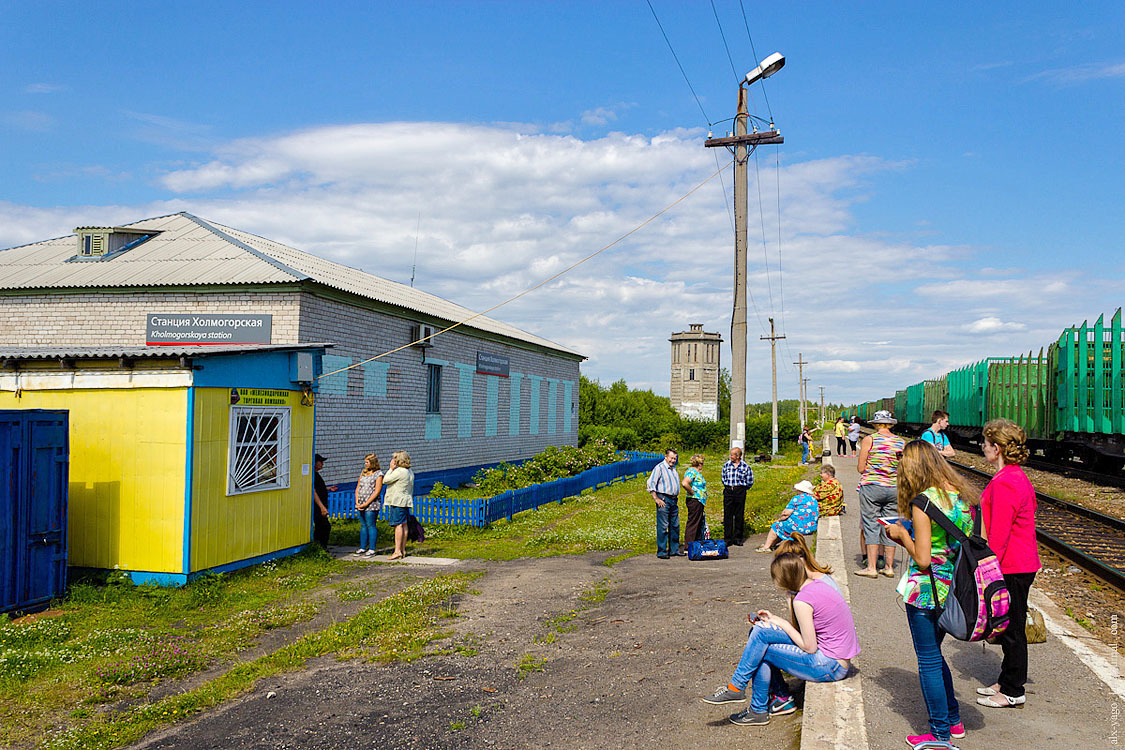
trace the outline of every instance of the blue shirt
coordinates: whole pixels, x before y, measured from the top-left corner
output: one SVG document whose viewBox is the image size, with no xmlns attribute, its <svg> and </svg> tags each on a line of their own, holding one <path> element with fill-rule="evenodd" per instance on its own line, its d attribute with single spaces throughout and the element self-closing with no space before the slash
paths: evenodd
<svg viewBox="0 0 1125 750">
<path fill-rule="evenodd" d="M 942 431 L 936 431 L 931 428 L 929 428 L 922 433 L 920 439 L 933 445 L 940 451 L 951 444 Z"/>
<path fill-rule="evenodd" d="M 736 464 L 729 460 L 723 464 L 721 474 L 721 481 L 724 486 L 731 487 L 745 487 L 749 489 L 753 485 L 754 479 L 752 469 L 744 460 Z"/>
<path fill-rule="evenodd" d="M 680 488 L 680 481 L 678 473 L 674 468 L 668 466 L 667 462 L 663 460 L 655 466 L 650 475 L 647 484 L 647 491 L 677 498 Z"/>
</svg>

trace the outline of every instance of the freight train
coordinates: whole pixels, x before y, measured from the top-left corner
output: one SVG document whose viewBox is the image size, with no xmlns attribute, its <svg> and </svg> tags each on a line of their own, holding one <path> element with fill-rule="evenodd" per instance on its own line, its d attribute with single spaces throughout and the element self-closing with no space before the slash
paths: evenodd
<svg viewBox="0 0 1125 750">
<path fill-rule="evenodd" d="M 897 391 L 893 396 L 849 407 L 841 412 L 847 419 L 856 414 L 862 422 L 870 419 L 878 409 L 891 411 L 899 421 L 899 427 L 907 433 L 917 433 L 929 426 L 932 413 L 939 409 L 950 413 L 950 426 L 946 432 L 956 441 L 978 443 L 982 425 L 992 418 L 1010 418 L 1026 430 L 1032 452 L 1055 462 L 1078 460 L 1103 472 L 1120 472 L 1125 461 L 1125 372 L 1125 340 L 1122 325 L 1122 309 L 1118 309 L 1107 326 L 1101 315 L 1092 327 L 1086 323 L 1066 328 L 1049 347 L 1017 357 L 991 357 Z"/>
</svg>

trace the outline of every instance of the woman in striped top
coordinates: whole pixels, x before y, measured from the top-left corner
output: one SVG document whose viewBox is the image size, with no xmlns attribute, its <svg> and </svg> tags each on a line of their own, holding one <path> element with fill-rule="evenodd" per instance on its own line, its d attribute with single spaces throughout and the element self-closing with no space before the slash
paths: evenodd
<svg viewBox="0 0 1125 750">
<path fill-rule="evenodd" d="M 880 548 L 885 559 L 885 566 L 881 572 L 888 577 L 893 577 L 895 547 L 887 538 L 877 520 L 880 517 L 897 515 L 897 472 L 905 442 L 903 438 L 893 435 L 890 429 L 898 421 L 887 411 L 878 411 L 870 421 L 878 430 L 861 441 L 858 458 L 858 469 L 861 475 L 858 490 L 860 498 L 861 523 L 866 554 L 866 567 L 856 571 L 856 575 L 871 578 L 879 576 L 875 559 L 880 556 Z"/>
</svg>

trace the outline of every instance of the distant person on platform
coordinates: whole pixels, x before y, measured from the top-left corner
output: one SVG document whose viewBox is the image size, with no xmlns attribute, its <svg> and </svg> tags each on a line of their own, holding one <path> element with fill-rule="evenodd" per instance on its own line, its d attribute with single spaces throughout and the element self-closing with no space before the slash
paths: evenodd
<svg viewBox="0 0 1125 750">
<path fill-rule="evenodd" d="M 802 425 L 801 432 L 798 439 L 798 442 L 802 450 L 802 457 L 800 463 L 801 466 L 808 465 L 810 457 L 811 434 L 808 428 Z"/>
<path fill-rule="evenodd" d="M 680 528 L 679 523 L 678 495 L 680 487 L 680 477 L 675 468 L 678 460 L 678 453 L 669 447 L 665 454 L 665 458 L 654 467 L 648 479 L 647 488 L 656 504 L 657 557 L 661 559 L 667 559 L 671 556 L 687 556 L 679 547 Z"/>
<path fill-rule="evenodd" d="M 728 547 L 735 545 L 741 546 L 745 540 L 744 516 L 747 491 L 753 486 L 754 476 L 751 467 L 743 460 L 743 449 L 735 445 L 730 451 L 729 460 L 722 465 L 721 476 L 723 491 L 724 540 Z"/>
<path fill-rule="evenodd" d="M 320 473 L 325 463 L 325 458 L 319 454 L 315 454 L 314 461 L 313 525 L 313 540 L 324 548 L 328 547 L 331 530 L 327 505 L 328 495 L 328 489 Z"/>
<path fill-rule="evenodd" d="M 837 418 L 834 428 L 834 433 L 836 440 L 836 455 L 841 456 L 847 455 L 847 427 L 842 416 Z"/>
<path fill-rule="evenodd" d="M 858 442 L 860 438 L 861 428 L 857 417 L 853 416 L 847 431 L 847 439 L 851 444 L 853 455 L 855 455 L 858 451 Z"/>
<path fill-rule="evenodd" d="M 920 439 L 933 445 L 944 458 L 955 458 L 955 453 L 948 438 L 944 433 L 949 424 L 949 414 L 942 410 L 935 410 L 932 415 L 932 425 L 923 432 Z"/>
</svg>

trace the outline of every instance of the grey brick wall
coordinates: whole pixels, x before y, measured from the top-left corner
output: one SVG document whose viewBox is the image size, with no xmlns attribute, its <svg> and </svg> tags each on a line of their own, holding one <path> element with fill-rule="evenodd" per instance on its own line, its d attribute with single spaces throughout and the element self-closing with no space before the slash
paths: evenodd
<svg viewBox="0 0 1125 750">
<path fill-rule="evenodd" d="M 385 467 L 395 449 L 409 451 L 415 471 L 431 471 L 531 457 L 550 445 L 577 445 L 579 363 L 568 358 L 473 337 L 470 329 L 460 329 L 437 337 L 430 349 L 409 348 L 322 382 L 317 402 L 317 450 L 328 458 L 324 476 L 329 483 L 353 481 L 362 468 L 363 454 L 376 452 Z M 0 296 L 0 346 L 128 346 L 145 345 L 145 314 L 193 312 L 271 314 L 273 344 L 328 342 L 338 345 L 329 350 L 328 364 L 345 359 L 351 364 L 409 343 L 413 320 L 351 304 L 296 291 L 166 292 L 146 291 Z M 440 439 L 427 439 L 426 393 L 428 372 L 425 360 L 443 362 L 440 413 Z M 474 374 L 477 350 L 508 356 L 512 378 Z M 461 407 L 462 368 L 471 370 L 471 419 L 464 420 Z M 520 383 L 519 431 L 509 435 L 511 388 Z M 487 435 L 489 380 L 496 380 L 495 435 Z M 537 434 L 532 434 L 532 385 L 540 388 Z M 556 380 L 553 434 L 548 401 L 551 378 Z M 566 381 L 571 383 L 570 402 L 566 402 Z M 468 437 L 458 434 L 467 426 Z M 569 409 L 570 429 L 565 429 Z"/>
</svg>

